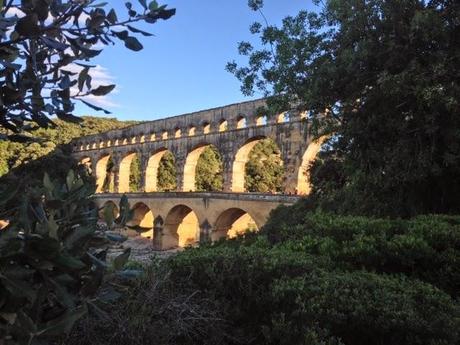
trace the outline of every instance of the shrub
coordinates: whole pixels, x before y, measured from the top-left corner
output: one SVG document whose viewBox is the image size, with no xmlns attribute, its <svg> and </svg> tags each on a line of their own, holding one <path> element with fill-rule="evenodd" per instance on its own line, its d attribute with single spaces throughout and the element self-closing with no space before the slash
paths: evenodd
<svg viewBox="0 0 460 345">
<path fill-rule="evenodd" d="M 185 289 L 194 289 L 217 301 L 223 315 L 232 327 L 234 333 L 245 339 L 251 339 L 251 344 L 335 344 L 341 341 L 347 344 L 436 344 L 453 344 L 459 337 L 458 307 L 450 296 L 428 284 L 400 276 L 382 276 L 374 273 L 360 272 L 345 272 L 334 270 L 335 262 L 326 257 L 278 246 L 271 248 L 267 245 L 235 246 L 220 246 L 188 250 L 166 261 L 167 268 L 171 270 L 171 285 L 178 291 Z"/>
<path fill-rule="evenodd" d="M 296 225 L 284 221 L 276 214 L 262 232 L 266 234 L 271 243 L 289 247 L 294 250 L 301 250 L 312 255 L 326 256 L 339 267 L 350 270 L 363 268 L 367 270 L 383 273 L 401 273 L 430 283 L 444 290 L 453 296 L 458 296 L 460 289 L 460 217 L 448 216 L 422 216 L 407 220 L 374 219 L 363 217 L 339 216 L 328 214 L 307 212 L 303 214 L 303 219 Z M 274 226 L 275 219 L 279 220 L 279 227 Z M 282 215 L 286 210 L 280 210 Z M 290 218 L 299 218 L 295 216 Z"/>
<path fill-rule="evenodd" d="M 10 345 L 21 344 L 44 344 L 48 341 L 70 331 L 76 320 L 86 314 L 88 308 L 93 308 L 92 298 L 103 281 L 107 266 L 104 261 L 105 251 L 89 250 L 97 243 L 104 242 L 104 237 L 96 236 L 97 209 L 91 199 L 95 189 L 94 183 L 88 183 L 85 176 L 70 170 L 64 180 L 52 179 L 46 173 L 41 186 L 29 187 L 10 185 L 10 189 L 0 195 L 0 220 L 6 215 L 9 222 L 8 226 L 0 232 L 0 344 Z M 120 269 L 130 256 L 128 250 L 113 260 L 113 268 Z M 10 200 L 15 200 L 16 207 L 10 208 Z"/>
</svg>

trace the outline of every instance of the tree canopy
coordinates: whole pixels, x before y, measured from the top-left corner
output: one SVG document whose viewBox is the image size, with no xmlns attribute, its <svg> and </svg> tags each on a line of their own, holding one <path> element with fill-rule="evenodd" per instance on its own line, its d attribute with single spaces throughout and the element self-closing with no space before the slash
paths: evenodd
<svg viewBox="0 0 460 345">
<path fill-rule="evenodd" d="M 389 1 L 385 0 L 361 1 L 315 1 L 318 11 L 302 11 L 295 16 L 286 17 L 280 26 L 253 24 L 250 31 L 262 41 L 262 49 L 257 49 L 249 42 L 239 43 L 239 53 L 248 57 L 249 63 L 245 66 L 239 66 L 233 61 L 226 66 L 242 83 L 242 92 L 252 94 L 257 88 L 272 97 L 269 101 L 270 107 L 275 110 L 292 107 L 307 112 L 313 124 L 315 136 L 328 135 L 333 138 L 322 156 L 321 167 L 338 169 L 341 174 L 334 183 L 320 183 L 321 187 L 334 187 L 318 194 L 315 185 L 313 193 L 323 207 L 351 213 L 409 216 L 413 214 L 431 212 L 458 212 L 460 208 L 458 197 L 460 193 L 460 82 L 460 10 L 458 2 L 436 0 Z M 249 2 L 253 10 L 261 10 L 263 4 L 261 0 Z M 330 173 L 320 174 L 331 177 Z"/>
<path fill-rule="evenodd" d="M 62 0 L 8 0 L 0 0 L 0 127 L 8 129 L 1 137 L 21 141 L 26 140 L 23 135 L 40 127 L 48 128 L 55 125 L 49 117 L 56 116 L 64 121 L 83 122 L 80 118 L 73 116 L 74 101 L 79 101 L 98 111 L 110 112 L 88 102 L 87 96 L 104 96 L 114 89 L 115 85 L 92 85 L 91 69 L 96 67 L 88 63 L 102 52 L 101 47 L 120 41 L 130 50 L 139 51 L 144 47 L 135 36 L 153 36 L 133 26 L 136 22 L 154 23 L 161 19 L 166 20 L 175 14 L 175 9 L 167 9 L 166 5 L 161 6 L 155 1 L 140 0 L 137 7 L 130 2 L 125 2 L 127 15 L 121 20 L 113 8 L 109 9 L 107 2 Z"/>
</svg>

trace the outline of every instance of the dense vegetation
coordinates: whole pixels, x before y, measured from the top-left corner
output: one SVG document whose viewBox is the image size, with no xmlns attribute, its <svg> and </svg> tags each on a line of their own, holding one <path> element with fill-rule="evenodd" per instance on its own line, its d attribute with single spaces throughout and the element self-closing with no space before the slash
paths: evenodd
<svg viewBox="0 0 460 345">
<path fill-rule="evenodd" d="M 460 82 L 460 12 L 458 1 L 426 0 L 395 1 L 379 0 L 367 1 L 354 0 L 350 1 L 314 1 L 319 6 L 316 12 L 302 11 L 296 15 L 285 18 L 281 26 L 253 24 L 250 31 L 261 39 L 262 49 L 257 49 L 249 42 L 240 43 L 239 52 L 248 58 L 248 65 L 240 67 L 233 62 L 226 67 L 241 80 L 243 93 L 250 94 L 259 89 L 271 98 L 269 107 L 273 110 L 283 110 L 294 103 L 299 111 L 306 111 L 316 126 L 316 135 L 329 135 L 331 139 L 316 170 L 317 182 L 313 192 L 320 207 L 336 212 L 373 215 L 409 216 L 421 213 L 460 213 L 460 146 L 457 144 L 460 140 Z M 253 10 L 261 11 L 263 0 L 250 0 Z"/>
<path fill-rule="evenodd" d="M 91 303 L 94 313 L 86 316 L 62 344 L 182 344 L 417 345 L 455 345 L 460 343 L 460 217 L 455 215 L 423 215 L 428 212 L 458 213 L 460 183 L 459 124 L 459 5 L 452 1 L 351 1 L 324 1 L 319 13 L 302 12 L 284 20 L 282 28 L 254 24 L 251 28 L 269 48 L 257 52 L 249 43 L 240 44 L 240 53 L 250 56 L 248 68 L 229 67 L 243 82 L 243 91 L 249 93 L 256 87 L 273 91 L 269 112 L 292 102 L 308 112 L 316 134 L 331 137 L 313 168 L 313 195 L 290 207 L 278 207 L 260 232 L 193 248 L 146 267 L 143 276 L 117 300 Z M 102 282 L 91 277 L 101 263 L 85 253 L 84 235 L 94 229 L 79 218 L 88 210 L 94 216 L 94 208 L 88 202 L 80 175 L 66 175 L 60 171 L 64 188 L 44 178 L 45 191 L 38 191 L 13 205 L 17 216 L 9 227 L 15 231 L 13 238 L 0 233 L 0 240 L 16 242 L 16 246 L 0 246 L 0 309 L 0 335 L 5 330 L 24 343 L 43 331 L 67 331 L 85 304 L 85 283 Z M 270 143 L 256 147 L 247 166 L 247 190 L 277 191 L 283 174 L 278 150 Z M 199 161 L 197 189 L 210 191 L 220 186 L 221 161 L 217 152 L 209 148 Z M 172 190 L 175 184 L 174 156 L 165 154 L 160 164 L 160 190 Z M 132 160 L 131 189 L 138 188 L 138 159 Z M 261 10 L 262 0 L 249 0 L 252 9 Z M 21 270 L 4 270 L 9 264 L 19 266 Z M 71 314 L 64 327 L 59 318 Z M 117 286 L 119 281 L 109 281 L 106 287 Z M 52 317 L 55 328 L 47 324 Z"/>
<path fill-rule="evenodd" d="M 58 119 L 54 119 L 55 127 L 45 129 L 41 128 L 36 130 L 33 135 L 41 141 L 23 143 L 7 141 L 0 141 L 0 176 L 4 175 L 12 169 L 52 153 L 57 154 L 56 150 L 61 152 L 63 149 L 62 145 L 69 143 L 72 139 L 87 135 L 95 134 L 114 129 L 125 127 L 137 123 L 134 121 L 119 121 L 114 118 L 107 118 L 84 116 L 82 124 L 77 124 L 66 122 Z"/>
<path fill-rule="evenodd" d="M 415 344 L 457 344 L 460 339 L 460 326 L 458 296 L 460 289 L 460 218 L 444 216 L 422 216 L 407 220 L 389 220 L 306 212 L 302 205 L 278 209 L 261 233 L 189 250 L 151 267 L 144 277 L 125 301 L 109 307 L 113 314 L 108 322 L 100 323 L 90 320 L 85 321 L 76 332 L 70 344 L 92 344 L 95 338 L 98 344 L 144 344 L 156 337 L 156 344 L 344 344 L 348 345 Z M 175 308 L 181 302 L 181 313 Z M 169 324 L 171 332 L 165 331 Z"/>
</svg>

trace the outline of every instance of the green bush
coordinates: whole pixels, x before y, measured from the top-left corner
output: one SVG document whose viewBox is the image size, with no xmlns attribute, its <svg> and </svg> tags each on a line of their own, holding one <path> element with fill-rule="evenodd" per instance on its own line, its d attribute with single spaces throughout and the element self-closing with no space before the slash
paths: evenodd
<svg viewBox="0 0 460 345">
<path fill-rule="evenodd" d="M 272 243 L 303 251 L 311 255 L 326 256 L 339 267 L 350 270 L 364 268 L 369 271 L 373 271 L 381 273 L 401 273 L 430 283 L 458 298 L 460 291 L 460 217 L 448 216 L 422 216 L 407 220 L 374 219 L 365 217 L 337 216 L 329 214 L 303 212 L 303 219 L 299 221 L 299 215 L 290 216 L 299 222 L 294 226 L 289 218 L 284 217 L 287 207 L 274 213 L 269 224 L 262 231 Z M 274 226 L 277 221 L 279 226 Z"/>
<path fill-rule="evenodd" d="M 64 178 L 51 179 L 46 173 L 41 184 L 27 187 L 23 185 L 11 185 L 0 194 L 0 219 L 7 219 L 10 223 L 0 231 L 0 345 L 28 345 L 43 344 L 64 334 L 70 332 L 75 322 L 87 313 L 88 309 L 94 309 L 93 298 L 106 277 L 107 268 L 119 270 L 129 258 L 129 249 L 116 257 L 110 268 L 105 262 L 105 250 L 96 250 L 95 246 L 101 243 L 105 244 L 109 241 L 102 234 L 96 234 L 97 210 L 92 200 L 95 189 L 94 183 L 89 183 L 83 169 L 82 174 L 70 170 Z"/>
<path fill-rule="evenodd" d="M 336 263 L 328 258 L 280 246 L 270 247 L 267 242 L 260 241 L 248 246 L 219 246 L 188 250 L 166 261 L 167 268 L 171 270 L 171 284 L 178 292 L 188 288 L 203 293 L 218 303 L 223 316 L 231 325 L 233 333 L 253 344 L 335 344 L 341 341 L 345 344 L 454 344 L 459 338 L 458 307 L 450 296 L 428 284 L 399 275 L 389 276 L 358 271 L 350 272 L 334 270 Z"/>
</svg>

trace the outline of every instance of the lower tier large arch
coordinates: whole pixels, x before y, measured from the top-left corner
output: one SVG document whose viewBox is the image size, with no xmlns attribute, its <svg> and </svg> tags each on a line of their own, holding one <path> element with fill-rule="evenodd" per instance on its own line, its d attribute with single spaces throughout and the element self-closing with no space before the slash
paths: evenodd
<svg viewBox="0 0 460 345">
<path fill-rule="evenodd" d="M 162 249 L 164 250 L 179 247 L 183 247 L 193 245 L 199 241 L 199 221 L 194 211 L 189 207 L 185 205 L 177 205 L 170 210 L 165 218 L 163 231 L 162 244 Z"/>
<path fill-rule="evenodd" d="M 211 241 L 216 241 L 223 238 L 232 238 L 249 230 L 251 231 L 258 230 L 256 223 L 249 213 L 239 208 L 230 208 L 221 213 L 221 214 L 217 219 L 213 227 L 211 235 Z"/>
</svg>

